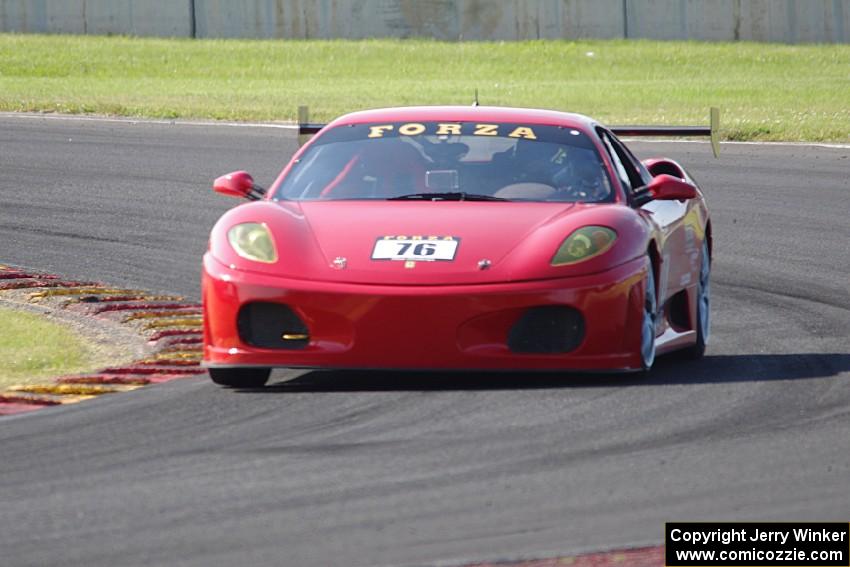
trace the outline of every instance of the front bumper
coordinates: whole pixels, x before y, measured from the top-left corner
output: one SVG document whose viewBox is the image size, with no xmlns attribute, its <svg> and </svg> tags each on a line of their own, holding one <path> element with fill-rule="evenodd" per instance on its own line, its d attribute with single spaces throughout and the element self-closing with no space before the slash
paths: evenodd
<svg viewBox="0 0 850 567">
<path fill-rule="evenodd" d="M 645 259 L 639 258 L 602 273 L 587 276 L 515 283 L 439 286 L 396 286 L 330 283 L 290 279 L 231 269 L 208 254 L 204 258 L 202 289 L 204 316 L 204 364 L 209 367 L 231 367 L 252 366 L 302 368 L 442 370 L 536 370 L 617 371 L 641 369 L 639 353 Z M 508 348 L 509 331 L 530 307 L 569 306 L 581 311 L 585 329 L 580 345 L 569 352 L 557 354 L 517 353 Z M 236 319 L 242 305 L 257 301 L 280 303 L 289 306 L 307 326 L 310 338 L 298 349 L 259 348 L 245 343 L 240 337 Z"/>
</svg>

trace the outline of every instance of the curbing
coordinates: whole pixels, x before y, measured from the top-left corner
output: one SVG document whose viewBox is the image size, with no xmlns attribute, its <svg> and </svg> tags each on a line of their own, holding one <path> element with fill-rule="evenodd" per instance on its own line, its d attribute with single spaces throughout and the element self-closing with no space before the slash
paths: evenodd
<svg viewBox="0 0 850 567">
<path fill-rule="evenodd" d="M 537 559 L 514 561 L 477 562 L 464 564 L 464 567 L 608 567 L 658 567 L 665 564 L 664 546 L 654 546 L 615 550 L 604 552 L 596 552 L 579 555 L 546 559 Z"/>
<path fill-rule="evenodd" d="M 0 264 L 0 297 L 12 304 L 35 304 L 83 318 L 94 325 L 117 324 L 147 342 L 149 355 L 125 365 L 104 368 L 93 373 L 55 377 L 44 384 L 16 386 L 0 392 L 0 416 L 23 413 L 52 406 L 78 402 L 102 395 L 130 391 L 143 386 L 194 376 L 206 372 L 200 367 L 202 324 L 200 305 L 178 296 L 153 294 L 140 290 L 111 287 L 101 283 L 67 280 L 55 275 Z"/>
</svg>

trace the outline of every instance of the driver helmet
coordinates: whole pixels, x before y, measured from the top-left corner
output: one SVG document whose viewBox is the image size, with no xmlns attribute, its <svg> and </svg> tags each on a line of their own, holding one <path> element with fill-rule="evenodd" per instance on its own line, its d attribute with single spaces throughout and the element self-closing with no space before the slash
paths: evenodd
<svg viewBox="0 0 850 567">
<path fill-rule="evenodd" d="M 603 167 L 592 150 L 574 147 L 566 149 L 562 147 L 558 151 L 563 152 L 563 156 L 557 159 L 558 169 L 552 174 L 552 184 L 558 191 L 568 193 L 571 198 L 590 201 L 597 201 L 606 198 L 610 193 L 610 188 L 605 177 Z"/>
</svg>

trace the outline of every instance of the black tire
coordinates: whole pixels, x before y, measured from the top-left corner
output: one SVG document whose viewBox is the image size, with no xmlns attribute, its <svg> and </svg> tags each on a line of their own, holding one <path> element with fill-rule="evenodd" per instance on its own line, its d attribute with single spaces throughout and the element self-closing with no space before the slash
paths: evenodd
<svg viewBox="0 0 850 567">
<path fill-rule="evenodd" d="M 222 386 L 233 388 L 258 388 L 264 386 L 268 380 L 271 370 L 268 368 L 209 368 L 208 370 L 210 377 L 213 382 Z"/>
<path fill-rule="evenodd" d="M 697 310 L 696 315 L 695 328 L 697 335 L 696 343 L 684 351 L 685 355 L 689 358 L 694 359 L 699 359 L 704 356 L 710 333 L 710 270 L 711 266 L 710 257 L 707 240 L 703 242 L 701 254 L 701 265 L 697 289 Z"/>
<path fill-rule="evenodd" d="M 655 360 L 656 353 L 655 340 L 655 333 L 657 317 L 657 298 L 654 271 L 654 268 L 650 260 L 648 267 L 645 288 L 645 296 L 641 330 L 641 356 L 642 372 L 648 374 Z"/>
</svg>

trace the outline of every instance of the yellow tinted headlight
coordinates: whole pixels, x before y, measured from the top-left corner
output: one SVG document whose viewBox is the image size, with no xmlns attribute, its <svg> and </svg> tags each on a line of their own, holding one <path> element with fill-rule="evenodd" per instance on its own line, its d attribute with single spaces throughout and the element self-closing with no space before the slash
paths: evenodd
<svg viewBox="0 0 850 567">
<path fill-rule="evenodd" d="M 566 238 L 557 251 L 551 262 L 551 266 L 561 266 L 576 263 L 591 258 L 604 252 L 612 246 L 617 237 L 616 232 L 609 228 L 598 226 L 587 226 L 576 230 Z"/>
<path fill-rule="evenodd" d="M 270 232 L 265 224 L 257 223 L 244 223 L 233 226 L 228 232 L 228 241 L 236 253 L 243 258 L 254 261 L 266 263 L 273 263 L 277 261 L 277 255 L 274 243 Z"/>
</svg>

